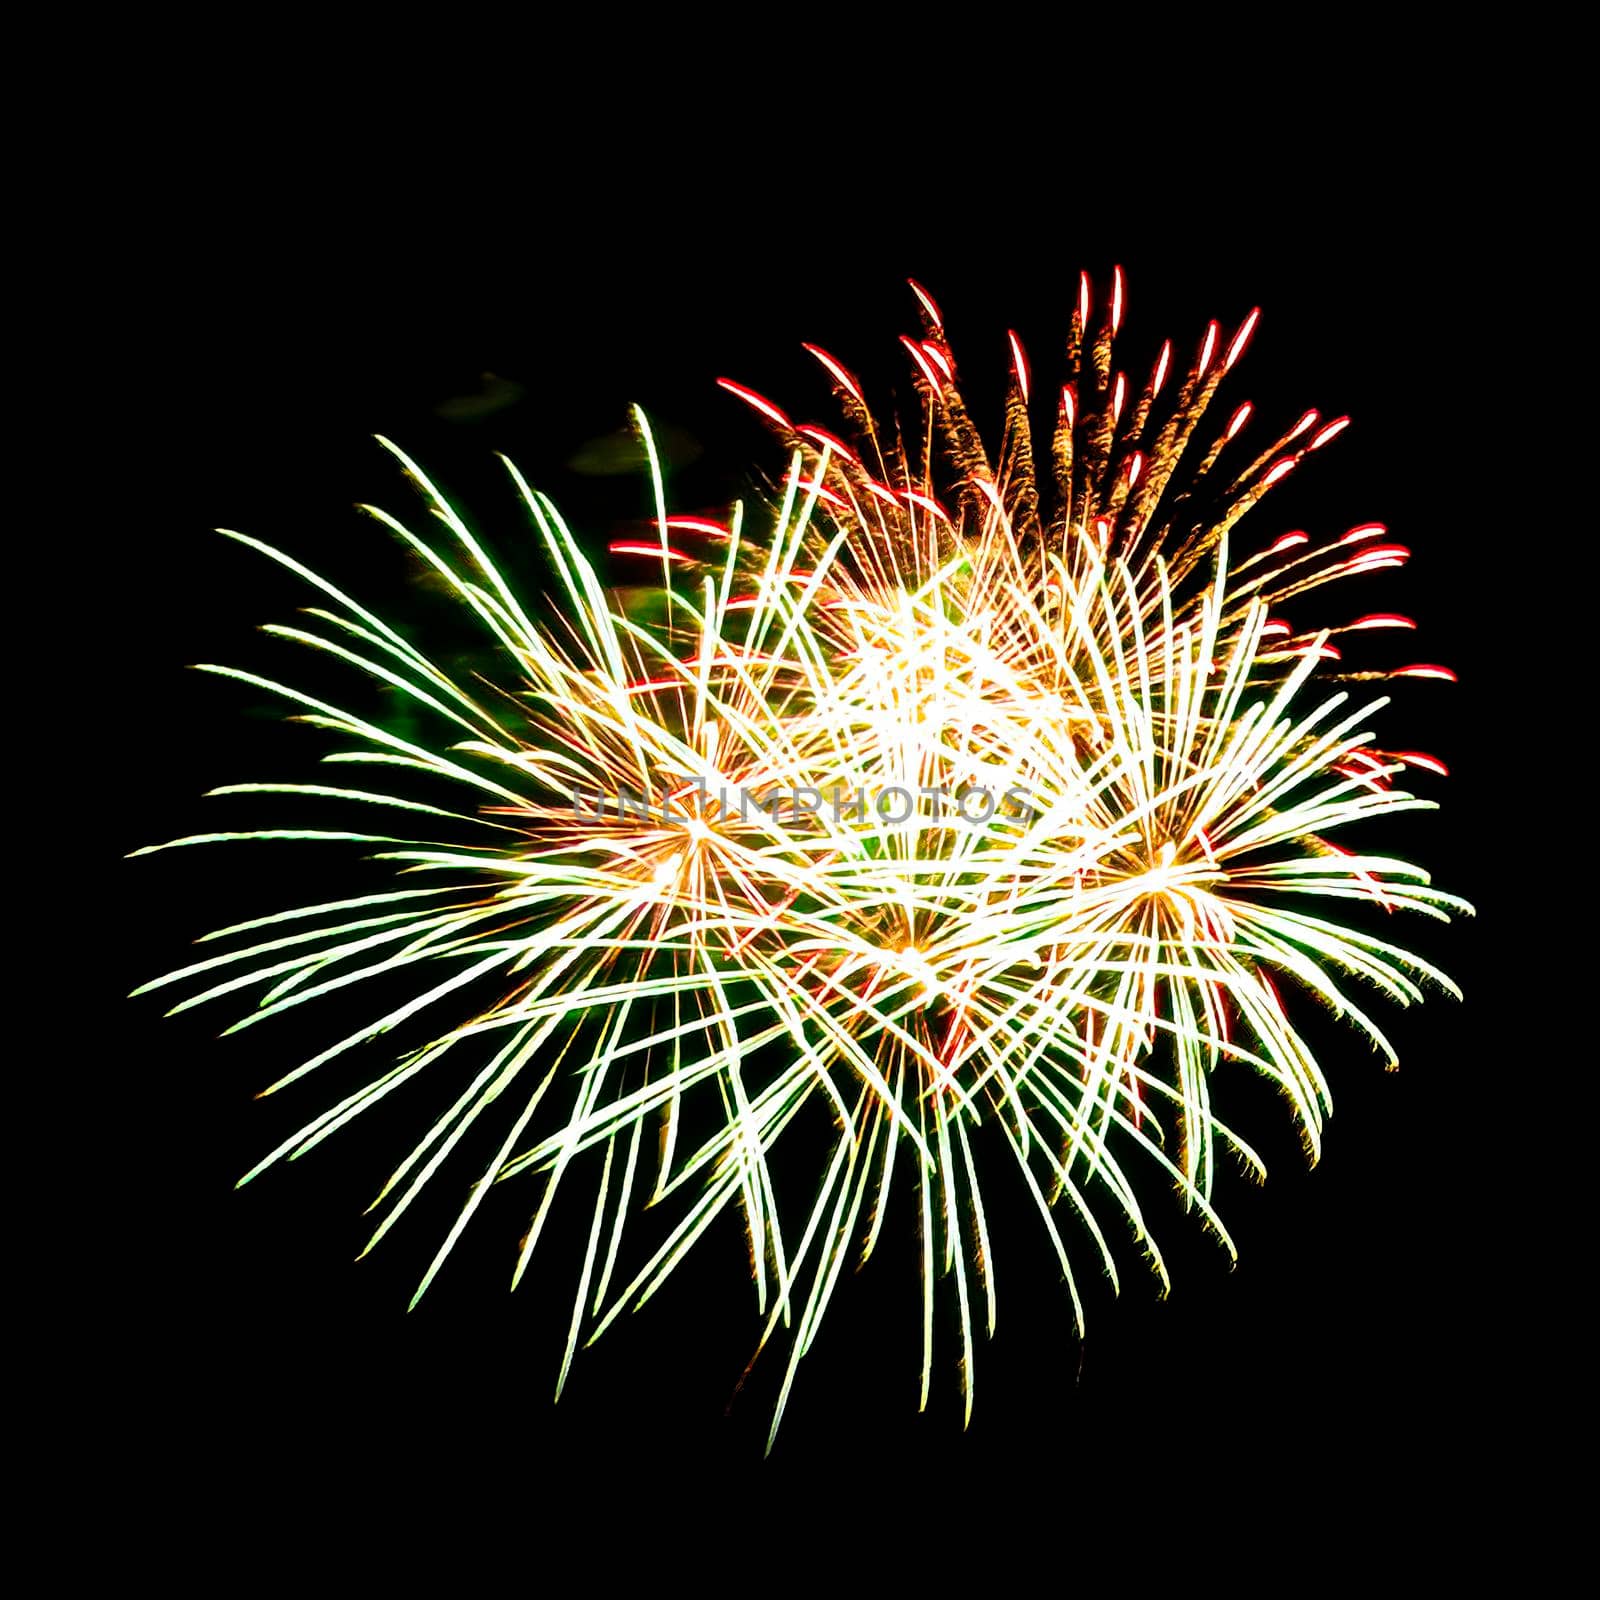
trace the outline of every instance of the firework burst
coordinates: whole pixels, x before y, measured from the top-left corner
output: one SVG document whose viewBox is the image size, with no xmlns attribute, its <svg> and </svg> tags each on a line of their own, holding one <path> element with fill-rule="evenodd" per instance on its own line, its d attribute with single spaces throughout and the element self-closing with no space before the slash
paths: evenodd
<svg viewBox="0 0 1600 1600">
<path fill-rule="evenodd" d="M 656 488 L 656 537 L 612 548 L 655 572 L 656 607 L 625 606 L 607 589 L 553 504 L 509 469 L 559 585 L 557 613 L 535 617 L 418 465 L 388 444 L 447 536 L 428 541 L 385 512 L 374 512 L 489 635 L 501 664 L 494 693 L 444 670 L 397 629 L 281 551 L 230 533 L 316 590 L 308 624 L 269 629 L 379 683 L 430 730 L 411 737 L 256 673 L 207 667 L 286 701 L 299 719 L 338 736 L 327 762 L 357 772 L 349 782 L 237 784 L 216 793 L 278 796 L 387 820 L 374 831 L 296 826 L 198 835 L 176 845 L 264 839 L 359 845 L 394 867 L 394 887 L 279 911 L 208 934 L 219 951 L 145 987 L 187 986 L 179 1011 L 244 993 L 256 1002 L 231 1033 L 333 997 L 389 997 L 266 1092 L 284 1090 L 352 1051 L 372 1062 L 364 1083 L 315 1116 L 245 1176 L 306 1154 L 397 1091 L 443 1087 L 423 1133 L 379 1191 L 375 1245 L 431 1183 L 454 1183 L 466 1198 L 416 1291 L 425 1291 L 494 1183 L 524 1179 L 533 1199 L 513 1278 L 522 1280 L 559 1193 L 580 1186 L 589 1218 L 557 1393 L 577 1346 L 650 1297 L 722 1212 L 742 1212 L 763 1345 L 787 1328 L 787 1364 L 773 1430 L 846 1264 L 870 1257 L 898 1189 L 912 1192 L 923 1258 L 921 1399 L 930 1391 L 937 1286 L 953 1282 L 968 1415 L 975 1390 L 976 1331 L 997 1313 L 984 1187 L 1018 1179 L 1035 1203 L 1081 1325 L 1084 1270 L 1117 1276 L 1116 1239 L 1130 1236 L 1165 1282 L 1138 1192 L 1155 1171 L 1232 1247 L 1211 1200 L 1221 1152 L 1260 1172 L 1260 1159 L 1212 1110 L 1211 1081 L 1225 1067 L 1263 1075 L 1280 1088 L 1315 1157 L 1329 1093 L 1278 984 L 1318 999 L 1394 1060 L 1360 990 L 1408 1003 L 1444 975 L 1337 914 L 1355 903 L 1444 917 L 1467 908 L 1407 863 L 1332 843 L 1351 824 L 1433 805 L 1403 787 L 1432 758 L 1375 747 L 1368 679 L 1446 670 L 1343 671 L 1335 634 L 1412 625 L 1388 614 L 1297 632 L 1276 613 L 1297 596 L 1406 559 L 1376 523 L 1319 541 L 1296 531 L 1237 559 L 1233 529 L 1266 492 L 1345 428 L 1312 412 L 1263 448 L 1246 446 L 1249 404 L 1207 429 L 1211 409 L 1256 325 L 1208 329 L 1186 369 L 1166 344 L 1142 386 L 1115 365 L 1125 295 L 1120 271 L 1096 319 L 1086 278 L 1070 320 L 1064 385 L 1041 396 L 1015 334 L 1001 448 L 992 458 L 968 415 L 937 305 L 916 285 L 922 336 L 907 339 L 917 414 L 884 425 L 845 366 L 814 346 L 844 413 L 839 432 L 793 423 L 773 401 L 725 381 L 783 437 L 791 464 L 765 530 L 670 516 L 648 424 L 637 418 Z M 769 1164 L 779 1140 L 814 1140 L 815 1198 L 793 1211 Z M 643 1206 L 673 1201 L 669 1225 L 638 1247 L 630 1230 Z M 462 1144 L 483 1124 L 496 1135 L 488 1164 L 461 1170 Z M 395 1059 L 380 1041 L 401 1028 L 422 1039 Z"/>
</svg>

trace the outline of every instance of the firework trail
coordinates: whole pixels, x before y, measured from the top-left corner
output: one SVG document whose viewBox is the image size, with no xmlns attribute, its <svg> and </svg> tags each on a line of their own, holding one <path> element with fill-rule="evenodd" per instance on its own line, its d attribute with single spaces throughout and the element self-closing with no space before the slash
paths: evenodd
<svg viewBox="0 0 1600 1600">
<path fill-rule="evenodd" d="M 964 406 L 938 308 L 917 284 L 922 336 L 906 339 L 918 413 L 884 424 L 844 365 L 814 346 L 843 411 L 842 433 L 795 422 L 755 390 L 723 380 L 780 434 L 791 460 L 768 530 L 670 516 L 648 424 L 637 417 L 656 492 L 656 537 L 612 549 L 656 573 L 657 608 L 620 604 L 550 502 L 509 469 L 557 581 L 560 619 L 535 617 L 416 463 L 387 442 L 447 536 L 434 542 L 374 511 L 494 641 L 498 690 L 459 681 L 391 625 L 284 553 L 233 532 L 319 593 L 308 625 L 268 629 L 374 680 L 431 728 L 415 739 L 253 672 L 207 667 L 284 700 L 301 720 L 340 737 L 327 762 L 358 769 L 348 782 L 236 784 L 215 793 L 283 796 L 388 819 L 376 831 L 290 827 L 211 833 L 173 843 L 289 840 L 359 845 L 395 867 L 394 887 L 256 917 L 206 936 L 220 951 L 145 986 L 193 989 L 175 1011 L 242 993 L 256 1003 L 230 1033 L 334 995 L 386 994 L 364 1022 L 279 1078 L 274 1093 L 359 1050 L 370 1073 L 245 1175 L 305 1154 L 402 1088 L 440 1084 L 429 1125 L 380 1190 L 372 1248 L 436 1179 L 466 1189 L 462 1210 L 421 1278 L 420 1298 L 494 1183 L 525 1178 L 535 1199 L 512 1279 L 521 1281 L 560 1193 L 579 1187 L 589 1217 L 557 1394 L 578 1344 L 650 1298 L 722 1212 L 742 1213 L 763 1346 L 787 1329 L 787 1363 L 772 1432 L 846 1265 L 870 1257 L 897 1191 L 911 1193 L 923 1260 L 921 1400 L 930 1393 L 936 1289 L 953 1282 L 968 1416 L 975 1391 L 977 1328 L 994 1329 L 997 1302 L 984 1189 L 1017 1180 L 1034 1201 L 1082 1329 L 1082 1273 L 1116 1275 L 1119 1235 L 1167 1279 L 1139 1191 L 1173 1185 L 1232 1251 L 1210 1199 L 1223 1152 L 1259 1173 L 1260 1159 L 1211 1109 L 1211 1080 L 1227 1066 L 1279 1085 L 1315 1159 L 1328 1085 L 1279 990 L 1304 990 L 1394 1059 L 1357 989 L 1409 1003 L 1445 975 L 1339 913 L 1367 905 L 1443 918 L 1468 908 L 1407 863 L 1332 842 L 1350 824 L 1434 805 L 1403 786 L 1434 758 L 1376 747 L 1369 723 L 1384 702 L 1348 685 L 1447 669 L 1342 670 L 1335 635 L 1414 625 L 1388 613 L 1297 631 L 1277 613 L 1298 596 L 1405 560 L 1377 523 L 1317 541 L 1297 531 L 1236 560 L 1233 529 L 1263 495 L 1346 427 L 1311 412 L 1262 449 L 1245 444 L 1250 405 L 1206 423 L 1256 324 L 1208 329 L 1186 369 L 1167 343 L 1141 386 L 1115 365 L 1125 294 L 1120 270 L 1096 318 L 1086 277 L 1069 323 L 1065 384 L 1046 401 L 1014 334 L 1001 449 L 992 458 Z M 809 1206 L 781 1205 L 769 1158 L 784 1136 L 813 1152 L 819 1177 Z M 483 1120 L 499 1137 L 488 1164 L 460 1171 L 452 1157 Z M 624 1241 L 642 1208 L 673 1219 L 641 1248 Z M 416 1040 L 396 1058 L 373 1041 L 396 1029 Z"/>
</svg>

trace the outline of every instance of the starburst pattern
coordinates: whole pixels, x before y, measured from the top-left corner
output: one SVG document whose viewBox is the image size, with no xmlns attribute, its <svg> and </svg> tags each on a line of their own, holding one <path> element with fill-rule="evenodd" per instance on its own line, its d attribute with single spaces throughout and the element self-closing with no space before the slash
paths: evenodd
<svg viewBox="0 0 1600 1600">
<path fill-rule="evenodd" d="M 656 487 L 657 536 L 613 551 L 659 569 L 652 609 L 609 592 L 552 503 L 510 471 L 559 586 L 559 605 L 537 618 L 418 466 L 390 444 L 448 537 L 436 543 L 375 512 L 490 637 L 500 665 L 497 693 L 445 671 L 395 627 L 282 552 L 232 533 L 319 592 L 308 625 L 269 629 L 374 680 L 430 730 L 412 737 L 253 672 L 208 667 L 282 699 L 339 742 L 326 761 L 367 775 L 351 784 L 237 784 L 217 793 L 283 796 L 403 820 L 378 832 L 293 827 L 210 833 L 175 844 L 284 839 L 364 846 L 396 869 L 395 887 L 261 916 L 207 936 L 224 950 L 146 986 L 197 985 L 178 1010 L 246 992 L 258 1002 L 234 1030 L 399 977 L 363 1022 L 271 1085 L 277 1092 L 358 1050 L 372 1073 L 248 1173 L 306 1154 L 400 1089 L 445 1087 L 424 1133 L 382 1187 L 376 1244 L 432 1182 L 466 1184 L 462 1211 L 422 1277 L 421 1296 L 494 1183 L 526 1179 L 534 1198 L 513 1281 L 523 1278 L 559 1193 L 581 1184 L 590 1218 L 557 1392 L 579 1342 L 648 1299 L 722 1212 L 742 1212 L 763 1342 L 790 1330 L 774 1430 L 845 1265 L 870 1257 L 898 1189 L 913 1193 L 923 1257 L 922 1400 L 930 1391 L 936 1286 L 953 1280 L 969 1416 L 980 1325 L 993 1330 L 997 1302 L 984 1189 L 1017 1180 L 1033 1198 L 1081 1325 L 1085 1268 L 1116 1276 L 1119 1235 L 1166 1276 L 1139 1199 L 1154 1173 L 1232 1247 L 1211 1202 L 1222 1151 L 1258 1172 L 1260 1159 L 1212 1110 L 1211 1081 L 1224 1069 L 1259 1073 L 1279 1087 L 1315 1157 L 1328 1086 L 1277 985 L 1318 999 L 1393 1060 L 1364 992 L 1408 1003 L 1448 978 L 1340 909 L 1369 905 L 1444 918 L 1466 908 L 1410 864 L 1331 841 L 1350 825 L 1433 805 L 1402 786 L 1433 758 L 1377 748 L 1363 681 L 1446 669 L 1345 670 L 1334 635 L 1413 625 L 1388 613 L 1296 632 L 1276 612 L 1305 593 L 1406 559 L 1376 523 L 1318 542 L 1297 531 L 1235 561 L 1232 530 L 1264 493 L 1345 428 L 1310 412 L 1263 450 L 1244 449 L 1248 404 L 1201 443 L 1204 420 L 1257 321 L 1227 337 L 1213 323 L 1182 374 L 1169 343 L 1137 390 L 1113 361 L 1125 298 L 1120 271 L 1097 322 L 1085 279 L 1071 321 L 1042 489 L 1031 424 L 1043 406 L 1016 335 L 1001 450 L 992 461 L 964 406 L 938 308 L 916 284 L 923 334 L 907 341 L 918 412 L 886 428 L 845 366 L 816 346 L 850 437 L 795 422 L 753 389 L 726 382 L 783 437 L 791 463 L 766 531 L 671 516 L 646 419 L 637 418 Z M 780 1139 L 810 1141 L 819 1179 L 807 1204 L 779 1194 L 769 1159 Z M 492 1159 L 460 1175 L 453 1158 L 481 1122 L 497 1130 Z M 641 1204 L 673 1202 L 670 1225 L 630 1249 Z M 382 1036 L 408 1028 L 421 1039 L 394 1059 Z"/>
</svg>

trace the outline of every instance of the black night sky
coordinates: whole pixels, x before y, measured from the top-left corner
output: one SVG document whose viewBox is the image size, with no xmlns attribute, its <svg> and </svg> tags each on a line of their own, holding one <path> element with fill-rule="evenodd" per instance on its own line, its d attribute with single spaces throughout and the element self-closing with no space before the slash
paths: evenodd
<svg viewBox="0 0 1600 1600">
<path fill-rule="evenodd" d="M 233 1180 L 324 1102 L 329 1084 L 259 1103 L 252 1095 L 353 1012 L 219 1040 L 221 1008 L 163 1021 L 155 998 L 121 1004 L 105 1037 L 126 1166 L 106 1215 L 123 1260 L 98 1312 L 120 1385 L 114 1433 L 160 1441 L 184 1505 L 215 1517 L 364 1516 L 389 1494 L 473 1496 L 481 1472 L 510 1507 L 558 1492 L 618 1496 L 640 1537 L 705 1541 L 731 1482 L 743 1499 L 816 1494 L 837 1514 L 851 1484 L 900 1483 L 927 1515 L 1003 1523 L 1014 1483 L 1129 1533 L 1240 1475 L 1265 1481 L 1275 1522 L 1332 1495 L 1334 1527 L 1402 1528 L 1479 1489 L 1503 1444 L 1508 1348 L 1530 1346 L 1529 1302 L 1485 1177 L 1483 1107 L 1502 1068 L 1489 954 L 1496 897 L 1480 842 L 1490 830 L 1495 610 L 1503 531 L 1487 514 L 1478 338 L 1492 284 L 1475 230 L 1483 196 L 1464 160 L 1437 162 L 1426 182 L 1353 148 L 1292 179 L 1252 170 L 1081 194 L 1041 156 L 1009 185 L 967 174 L 930 190 L 925 149 L 911 172 L 846 181 L 831 162 L 736 160 L 715 143 L 553 156 L 550 127 L 524 161 L 416 136 L 398 174 L 352 138 L 324 151 L 241 137 L 223 163 L 172 137 L 128 205 L 141 286 L 127 372 L 146 443 L 118 486 L 117 587 L 127 640 L 116 852 L 245 817 L 200 795 L 220 783 L 308 776 L 319 739 L 278 723 L 265 696 L 184 670 L 198 660 L 297 674 L 297 651 L 253 631 L 303 603 L 287 576 L 208 531 L 220 523 L 277 543 L 397 618 L 410 603 L 406 562 L 356 501 L 411 512 L 413 495 L 370 436 L 382 431 L 423 462 L 537 599 L 544 571 L 494 451 L 511 455 L 598 551 L 649 515 L 648 482 L 635 472 L 601 472 L 637 400 L 667 439 L 672 509 L 717 513 L 783 463 L 772 440 L 714 381 L 727 374 L 828 421 L 831 401 L 800 341 L 824 344 L 885 399 L 907 387 L 898 335 L 916 328 L 908 275 L 937 295 L 978 421 L 996 428 L 1010 327 L 1047 383 L 1081 266 L 1102 285 L 1120 262 L 1131 296 L 1119 354 L 1138 373 L 1169 334 L 1183 350 L 1212 316 L 1232 328 L 1258 303 L 1264 317 L 1230 391 L 1285 424 L 1309 406 L 1356 423 L 1244 523 L 1246 542 L 1381 519 L 1414 556 L 1326 605 L 1414 614 L 1422 630 L 1384 645 L 1457 668 L 1460 684 L 1401 683 L 1386 717 L 1396 745 L 1436 752 L 1454 775 L 1422 783 L 1446 808 L 1392 840 L 1481 908 L 1477 924 L 1412 922 L 1403 939 L 1461 980 L 1468 1000 L 1378 1011 L 1403 1060 L 1389 1075 L 1355 1035 L 1312 1022 L 1336 1102 L 1321 1166 L 1305 1167 L 1281 1104 L 1246 1083 L 1233 1103 L 1272 1169 L 1264 1190 L 1225 1176 L 1217 1199 L 1242 1251 L 1238 1268 L 1172 1208 L 1153 1207 L 1176 1283 L 1166 1302 L 1130 1262 L 1120 1298 L 1087 1271 L 1087 1340 L 1073 1337 L 1069 1302 L 1028 1201 L 995 1175 L 999 1332 L 979 1349 L 977 1413 L 963 1436 L 949 1306 L 942 1308 L 929 1413 L 917 1416 L 919 1298 L 910 1190 L 899 1193 L 880 1256 L 837 1294 L 768 1465 L 760 1449 L 782 1362 L 768 1356 L 736 1390 L 759 1329 L 737 1220 L 715 1230 L 655 1301 L 580 1356 L 561 1405 L 550 1405 L 586 1200 L 559 1211 L 529 1283 L 506 1292 L 532 1189 L 500 1188 L 419 1310 L 404 1307 L 460 1192 L 449 1183 L 362 1263 L 363 1209 L 430 1109 L 400 1106 L 237 1194 Z M 184 962 L 196 934 L 319 891 L 344 892 L 343 858 L 263 846 L 112 864 L 124 920 L 113 948 L 122 990 Z"/>
</svg>

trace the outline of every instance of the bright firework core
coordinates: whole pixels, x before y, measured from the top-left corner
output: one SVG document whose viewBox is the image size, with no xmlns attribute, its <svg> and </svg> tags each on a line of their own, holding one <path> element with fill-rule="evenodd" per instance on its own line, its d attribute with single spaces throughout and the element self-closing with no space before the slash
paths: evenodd
<svg viewBox="0 0 1600 1600">
<path fill-rule="evenodd" d="M 1120 272 L 1098 317 L 1086 280 L 1068 322 L 1066 381 L 1036 394 L 1016 335 L 1000 452 L 992 456 L 968 415 L 937 305 L 920 286 L 921 335 L 906 338 L 918 414 L 880 422 L 847 367 L 811 345 L 845 417 L 835 430 L 797 423 L 753 389 L 725 382 L 781 436 L 790 465 L 770 517 L 672 518 L 646 419 L 637 418 L 655 482 L 657 538 L 613 549 L 651 572 L 660 607 L 642 613 L 611 594 L 550 501 L 510 471 L 560 588 L 562 620 L 530 611 L 419 466 L 389 445 L 449 535 L 438 546 L 376 511 L 499 651 L 497 693 L 453 676 L 360 602 L 252 536 L 232 534 L 320 592 L 315 626 L 269 629 L 380 683 L 416 713 L 402 734 L 267 676 L 210 668 L 277 696 L 338 740 L 325 758 L 362 782 L 238 784 L 219 791 L 386 820 L 373 832 L 299 824 L 206 834 L 177 844 L 262 840 L 357 846 L 394 867 L 394 885 L 243 921 L 210 936 L 232 947 L 146 986 L 199 982 L 180 1010 L 245 990 L 259 1001 L 236 1029 L 397 976 L 367 1022 L 283 1075 L 274 1091 L 365 1062 L 334 1100 L 246 1176 L 312 1149 L 397 1091 L 418 1102 L 419 1140 L 382 1186 L 381 1240 L 428 1184 L 456 1182 L 464 1206 L 421 1280 L 425 1291 L 494 1182 L 525 1182 L 532 1214 L 513 1280 L 527 1269 L 559 1192 L 581 1192 L 585 1248 L 564 1358 L 655 1292 L 721 1213 L 742 1212 L 762 1343 L 785 1332 L 788 1362 L 773 1428 L 845 1267 L 870 1258 L 898 1191 L 911 1195 L 923 1263 L 922 1401 L 931 1383 L 935 1294 L 952 1287 L 969 1415 L 979 1323 L 993 1329 L 997 1301 L 983 1192 L 1005 1180 L 1030 1196 L 1075 1310 L 1084 1267 L 1117 1277 L 1118 1234 L 1167 1278 L 1139 1196 L 1170 1185 L 1232 1251 L 1211 1199 L 1222 1156 L 1259 1173 L 1258 1156 L 1214 1111 L 1209 1086 L 1220 1071 L 1257 1073 L 1279 1086 L 1314 1158 L 1330 1100 L 1324 1075 L 1292 1019 L 1298 1004 L 1322 1002 L 1393 1061 L 1359 987 L 1407 1004 L 1444 975 L 1367 926 L 1366 907 L 1445 918 L 1467 908 L 1406 862 L 1333 842 L 1350 825 L 1434 805 L 1404 786 L 1441 763 L 1375 743 L 1372 682 L 1448 669 L 1344 667 L 1335 637 L 1415 625 L 1380 613 L 1300 631 L 1277 613 L 1289 601 L 1406 560 L 1380 524 L 1242 545 L 1235 527 L 1272 487 L 1344 430 L 1312 411 L 1265 444 L 1249 445 L 1250 405 L 1206 422 L 1255 325 L 1207 329 L 1187 367 L 1167 344 L 1142 383 L 1115 365 L 1124 296 Z M 827 1112 L 812 1191 L 780 1195 L 768 1160 L 779 1142 L 813 1138 L 809 1107 Z M 493 1159 L 461 1173 L 451 1157 L 480 1120 L 497 1134 Z"/>
</svg>

